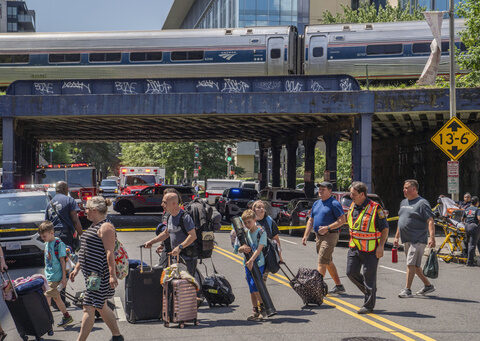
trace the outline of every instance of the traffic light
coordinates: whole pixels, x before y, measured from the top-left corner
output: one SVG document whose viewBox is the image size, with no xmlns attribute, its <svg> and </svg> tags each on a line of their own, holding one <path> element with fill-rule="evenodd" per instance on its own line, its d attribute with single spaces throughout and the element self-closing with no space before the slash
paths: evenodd
<svg viewBox="0 0 480 341">
<path fill-rule="evenodd" d="M 194 156 L 195 159 L 198 159 L 199 157 L 199 146 L 197 145 L 195 145 Z"/>
<path fill-rule="evenodd" d="M 226 150 L 227 154 L 226 156 L 226 160 L 227 162 L 231 162 L 233 158 L 232 157 L 232 148 L 228 147 Z"/>
<path fill-rule="evenodd" d="M 49 151 L 51 153 L 53 153 L 53 148 L 50 148 Z"/>
</svg>

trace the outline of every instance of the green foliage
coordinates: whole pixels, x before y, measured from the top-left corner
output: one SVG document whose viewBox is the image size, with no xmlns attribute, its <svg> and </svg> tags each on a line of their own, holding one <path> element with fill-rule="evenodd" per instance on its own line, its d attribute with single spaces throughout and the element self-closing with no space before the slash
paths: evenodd
<svg viewBox="0 0 480 341">
<path fill-rule="evenodd" d="M 385 22 L 425 20 L 422 11 L 425 9 L 417 7 L 411 9 L 407 6 L 403 8 L 399 6 L 393 8 L 389 3 L 385 7 L 381 7 L 377 10 L 374 4 L 362 3 L 360 7 L 356 10 L 353 10 L 350 6 L 341 5 L 343 10 L 343 14 L 338 13 L 334 15 L 330 11 L 325 11 L 322 15 L 322 23 L 326 24 L 343 23 L 362 23 Z"/>
<path fill-rule="evenodd" d="M 46 143 L 42 145 L 43 149 L 42 148 L 41 156 L 50 164 L 50 149 L 53 149 L 52 156 L 52 164 L 63 164 L 72 163 L 73 161 L 71 154 L 72 144 L 70 143 Z"/>
<path fill-rule="evenodd" d="M 462 70 L 466 70 L 471 71 L 466 75 L 457 76 L 458 87 L 471 87 L 480 86 L 480 1 L 476 0 L 463 0 L 459 5 L 457 9 L 458 16 L 466 18 L 465 24 L 467 28 L 459 33 L 462 41 L 468 50 L 461 52 L 457 50 L 457 62 Z"/>
<path fill-rule="evenodd" d="M 166 170 L 166 176 L 169 182 L 176 182 L 183 178 L 185 169 L 190 180 L 193 176 L 194 164 L 194 147 L 195 143 L 191 142 L 185 143 L 165 143 L 121 143 L 122 153 L 121 159 L 122 165 L 135 166 L 163 166 Z M 199 172 L 199 178 L 223 178 L 226 176 L 227 166 L 225 159 L 225 152 L 226 144 L 215 142 L 202 142 L 198 143 L 199 149 L 199 158 L 202 168 Z M 241 175 L 243 169 L 239 167 L 234 167 L 236 175 Z"/>
<path fill-rule="evenodd" d="M 352 145 L 351 141 L 339 141 L 337 148 L 337 184 L 338 190 L 342 190 L 346 191 L 350 185 L 352 181 Z"/>
</svg>

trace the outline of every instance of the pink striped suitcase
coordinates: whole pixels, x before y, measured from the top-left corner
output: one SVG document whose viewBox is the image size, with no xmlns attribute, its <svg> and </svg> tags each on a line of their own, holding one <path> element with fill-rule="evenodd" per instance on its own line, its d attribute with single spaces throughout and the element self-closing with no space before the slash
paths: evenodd
<svg viewBox="0 0 480 341">
<path fill-rule="evenodd" d="M 188 281 L 183 279 L 174 279 L 163 284 L 163 310 L 162 308 L 163 319 L 165 327 L 169 327 L 170 323 L 178 323 L 179 328 L 184 328 L 186 322 L 190 322 L 198 326 L 197 315 L 197 293 L 194 285 Z"/>
</svg>

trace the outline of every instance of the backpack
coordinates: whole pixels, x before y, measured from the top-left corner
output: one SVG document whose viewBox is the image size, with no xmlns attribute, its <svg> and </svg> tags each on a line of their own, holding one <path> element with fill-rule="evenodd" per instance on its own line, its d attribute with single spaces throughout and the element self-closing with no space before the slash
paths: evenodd
<svg viewBox="0 0 480 341">
<path fill-rule="evenodd" d="M 203 200 L 198 198 L 184 205 L 185 212 L 191 216 L 196 228 L 197 239 L 193 244 L 196 250 L 193 253 L 200 259 L 211 258 L 215 241 L 214 232 L 221 228 L 221 214 L 213 207 L 208 204 Z M 183 218 L 180 221 L 180 226 L 185 234 L 187 234 L 184 225 Z"/>
<path fill-rule="evenodd" d="M 265 260 L 265 270 L 273 274 L 278 272 L 280 268 L 279 261 L 278 248 L 275 242 L 274 244 L 267 236 L 267 244 L 262 250 Z M 261 229 L 257 235 L 257 244 L 259 244 L 261 236 L 265 230 Z"/>
<path fill-rule="evenodd" d="M 122 243 L 117 239 L 115 241 L 114 254 L 116 275 L 117 279 L 121 280 L 127 277 L 129 269 L 129 261 L 127 252 Z"/>
<path fill-rule="evenodd" d="M 224 305 L 228 306 L 234 302 L 235 298 L 230 284 L 227 279 L 223 276 L 218 274 L 212 261 L 214 271 L 214 275 L 208 276 L 206 265 L 205 264 L 206 276 L 202 282 L 202 292 L 206 299 L 210 307 L 214 307 L 217 303 L 219 306 Z"/>
</svg>

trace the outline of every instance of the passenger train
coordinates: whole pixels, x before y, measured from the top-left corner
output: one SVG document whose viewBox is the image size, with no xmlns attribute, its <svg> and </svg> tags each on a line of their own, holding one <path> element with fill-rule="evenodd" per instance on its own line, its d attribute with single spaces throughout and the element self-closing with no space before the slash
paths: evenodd
<svg viewBox="0 0 480 341">
<path fill-rule="evenodd" d="M 0 87 L 4 87 L 16 80 L 69 79 L 157 78 L 242 76 L 348 74 L 360 79 L 365 78 L 368 73 L 370 79 L 411 79 L 419 77 L 429 56 L 432 34 L 426 22 L 317 25 L 306 26 L 305 35 L 299 35 L 295 26 L 275 27 L 257 27 L 217 29 L 105 32 L 33 33 L 12 33 L 0 34 Z M 445 19 L 442 29 L 442 55 L 439 74 L 448 73 L 448 23 Z M 465 46 L 459 41 L 458 32 L 464 28 L 464 20 L 458 19 L 455 26 L 457 48 L 464 50 Z"/>
</svg>

